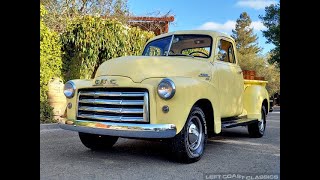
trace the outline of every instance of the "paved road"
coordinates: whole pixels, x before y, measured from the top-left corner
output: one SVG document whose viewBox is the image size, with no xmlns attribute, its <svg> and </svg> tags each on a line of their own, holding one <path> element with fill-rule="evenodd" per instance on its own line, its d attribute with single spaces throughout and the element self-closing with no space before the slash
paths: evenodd
<svg viewBox="0 0 320 180">
<path fill-rule="evenodd" d="M 248 175 L 270 175 L 279 174 L 280 170 L 280 111 L 277 107 L 274 112 L 270 113 L 268 117 L 266 133 L 264 137 L 256 139 L 248 137 L 247 129 L 243 127 L 239 127 L 230 129 L 224 129 L 220 135 L 209 139 L 206 148 L 205 153 L 201 160 L 192 164 L 180 164 L 169 159 L 169 148 L 162 142 L 149 141 L 129 139 L 119 139 L 112 150 L 104 152 L 95 152 L 91 151 L 82 145 L 76 132 L 67 131 L 58 129 L 50 129 L 40 131 L 40 173 L 41 179 L 72 179 L 76 180 L 83 179 L 207 179 L 205 178 L 218 179 L 216 175 L 224 175 L 225 178 L 235 174 L 247 176 Z M 248 173 L 258 173 L 256 174 L 246 174 Z"/>
</svg>

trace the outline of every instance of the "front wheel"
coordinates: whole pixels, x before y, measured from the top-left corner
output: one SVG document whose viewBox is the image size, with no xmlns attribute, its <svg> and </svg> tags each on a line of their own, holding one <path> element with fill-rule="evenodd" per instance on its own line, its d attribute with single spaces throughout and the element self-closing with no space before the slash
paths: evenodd
<svg viewBox="0 0 320 180">
<path fill-rule="evenodd" d="M 103 150 L 111 148 L 117 141 L 118 139 L 118 137 L 102 135 L 91 134 L 79 132 L 79 135 L 80 139 L 83 144 L 83 145 L 92 150 Z"/>
<path fill-rule="evenodd" d="M 175 157 L 178 161 L 188 163 L 196 162 L 196 161 L 200 160 L 204 152 L 205 146 L 207 139 L 206 123 L 205 119 L 205 115 L 203 111 L 200 107 L 193 107 L 183 128 L 172 140 L 172 148 L 173 152 L 176 156 Z"/>
<path fill-rule="evenodd" d="M 250 137 L 259 138 L 263 136 L 265 132 L 266 124 L 266 109 L 263 105 L 261 111 L 261 119 L 259 121 L 248 125 L 248 130 Z"/>
</svg>

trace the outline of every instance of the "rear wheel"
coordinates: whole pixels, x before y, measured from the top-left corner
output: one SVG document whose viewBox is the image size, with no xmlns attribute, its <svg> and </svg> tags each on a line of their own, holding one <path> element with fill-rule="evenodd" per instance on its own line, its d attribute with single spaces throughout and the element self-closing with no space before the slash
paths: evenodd
<svg viewBox="0 0 320 180">
<path fill-rule="evenodd" d="M 118 137 L 102 135 L 91 134 L 79 132 L 79 135 L 80 139 L 83 144 L 83 145 L 92 150 L 102 150 L 111 148 L 117 141 L 118 139 Z"/>
<path fill-rule="evenodd" d="M 263 136 L 265 131 L 266 125 L 266 109 L 263 105 L 261 111 L 261 119 L 259 121 L 248 125 L 248 130 L 250 137 L 259 138 Z"/>
<path fill-rule="evenodd" d="M 200 160 L 204 152 L 205 146 L 207 139 L 207 137 L 205 115 L 202 109 L 198 107 L 193 107 L 183 128 L 172 140 L 172 149 L 176 159 L 181 162 L 190 163 Z"/>
</svg>

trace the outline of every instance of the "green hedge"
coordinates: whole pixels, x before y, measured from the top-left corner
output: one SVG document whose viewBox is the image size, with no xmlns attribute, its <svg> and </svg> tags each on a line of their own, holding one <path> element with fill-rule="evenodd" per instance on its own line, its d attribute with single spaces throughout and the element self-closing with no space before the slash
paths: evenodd
<svg viewBox="0 0 320 180">
<path fill-rule="evenodd" d="M 47 98 L 47 92 L 48 88 L 47 85 L 50 79 L 54 77 L 58 77 L 62 78 L 61 70 L 62 66 L 61 49 L 61 44 L 59 41 L 59 35 L 55 32 L 50 30 L 44 23 L 42 19 L 44 15 L 45 17 L 46 11 L 42 5 L 40 8 L 41 15 L 40 22 L 40 94 L 40 100 L 43 101 Z"/>
<path fill-rule="evenodd" d="M 43 21 L 43 18 L 47 13 L 44 7 L 41 4 L 40 9 L 41 18 L 40 16 L 40 122 L 53 122 L 52 115 L 52 109 L 49 105 L 47 99 L 48 83 L 50 79 L 54 77 L 58 77 L 62 78 L 61 70 L 62 66 L 61 49 L 61 44 L 59 41 L 59 36 L 56 32 L 52 31 L 47 27 Z"/>
<path fill-rule="evenodd" d="M 88 78 L 92 78 L 96 70 L 100 64 L 107 60 L 118 57 L 130 55 L 139 55 L 141 52 L 147 40 L 154 36 L 153 32 L 144 31 L 138 28 L 130 28 L 115 20 L 105 19 L 98 17 L 86 16 L 78 17 L 70 21 L 65 32 L 60 35 L 47 27 L 43 20 L 47 13 L 47 12 L 43 5 L 40 5 L 40 123 L 46 123 L 55 122 L 53 119 L 53 108 L 49 105 L 47 96 L 48 86 L 48 82 L 54 77 L 58 77 L 64 80 L 64 82 L 70 79 Z"/>
<path fill-rule="evenodd" d="M 113 19 L 105 19 L 98 17 L 84 16 L 75 19 L 70 22 L 66 28 L 66 32 L 61 35 L 62 49 L 64 51 L 63 60 L 63 71 L 66 79 L 89 79 L 94 77 L 95 72 L 101 63 L 110 59 L 123 56 L 134 55 L 139 55 L 142 51 L 145 44 L 150 38 L 154 36 L 153 32 L 144 31 L 138 28 L 130 28 Z"/>
<path fill-rule="evenodd" d="M 40 101 L 40 123 L 52 123 L 57 121 L 53 119 L 54 115 L 53 117 L 53 109 L 49 104 L 47 100 L 43 100 L 45 101 Z"/>
</svg>

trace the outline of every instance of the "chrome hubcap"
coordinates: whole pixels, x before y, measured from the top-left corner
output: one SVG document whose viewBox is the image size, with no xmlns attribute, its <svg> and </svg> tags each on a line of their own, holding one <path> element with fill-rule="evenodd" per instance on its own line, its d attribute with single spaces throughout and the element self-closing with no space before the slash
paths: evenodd
<svg viewBox="0 0 320 180">
<path fill-rule="evenodd" d="M 262 131 L 264 130 L 264 125 L 263 118 L 260 123 L 259 121 L 260 131 Z"/>
<path fill-rule="evenodd" d="M 197 116 L 194 116 L 190 122 L 188 128 L 188 139 L 189 149 L 193 151 L 197 149 L 200 145 L 202 140 L 202 128 L 200 120 Z"/>
</svg>

